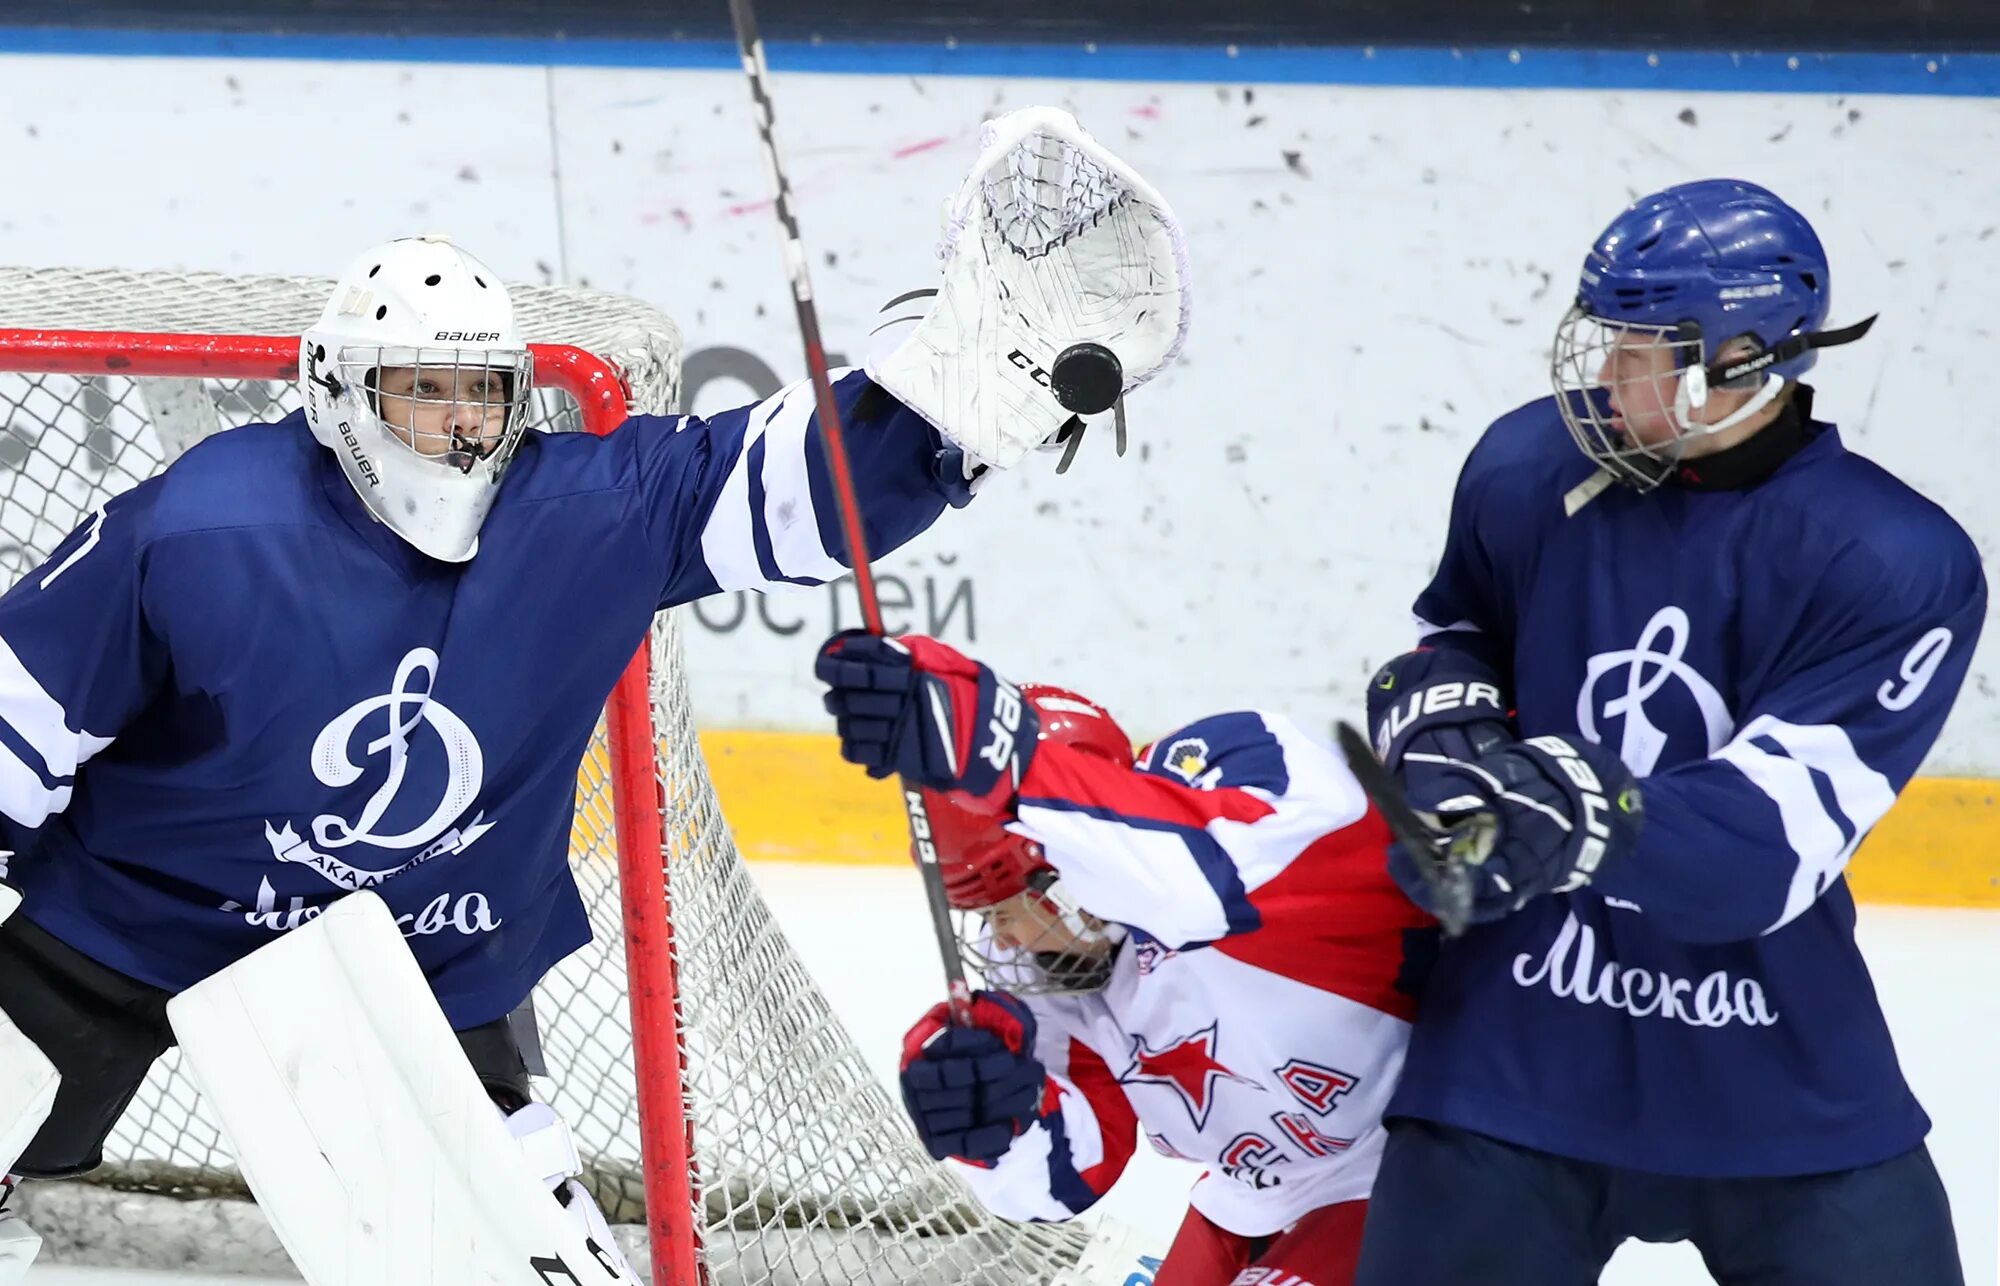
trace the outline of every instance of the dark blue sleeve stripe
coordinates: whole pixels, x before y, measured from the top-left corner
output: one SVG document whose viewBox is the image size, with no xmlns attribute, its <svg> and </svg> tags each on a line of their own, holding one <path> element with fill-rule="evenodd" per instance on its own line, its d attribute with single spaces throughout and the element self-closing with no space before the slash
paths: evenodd
<svg viewBox="0 0 2000 1286">
<path fill-rule="evenodd" d="M 1831 779 L 1820 770 L 1801 764 L 1806 770 L 1822 810 L 1840 832 L 1843 846 L 1854 842 L 1858 827 L 1841 806 L 1834 791 Z M 1796 763 L 1800 762 L 1773 737 L 1765 735 L 1750 739 L 1750 744 L 1772 755 Z"/>
<path fill-rule="evenodd" d="M 73 783 L 73 778 L 66 776 L 59 777 L 51 774 L 42 755 L 37 751 L 4 719 L 0 719 L 0 742 L 36 775 L 44 790 L 53 792 Z"/>
<path fill-rule="evenodd" d="M 1059 1106 L 1040 1119 L 1051 1138 L 1049 1165 L 1049 1184 L 1051 1194 L 1074 1214 L 1081 1214 L 1095 1204 L 1100 1195 L 1089 1186 L 1075 1166 L 1066 1132 L 1065 1121 Z"/>
<path fill-rule="evenodd" d="M 748 504 L 750 509 L 752 540 L 760 571 L 766 580 L 804 586 L 819 586 L 826 582 L 812 577 L 794 577 L 783 575 L 776 561 L 767 519 L 764 468 L 767 439 L 761 432 L 749 446 L 745 463 L 748 483 Z"/>
<path fill-rule="evenodd" d="M 871 555 L 879 557 L 923 532 L 949 503 L 962 504 L 970 497 L 963 485 L 955 489 L 938 481 L 936 461 L 944 446 L 943 439 L 923 418 L 877 387 L 858 369 L 836 382 L 833 390 L 846 432 L 844 440 L 857 493 L 862 500 L 864 533 Z M 823 549 L 842 563 L 853 566 L 842 526 L 821 430 L 816 418 L 805 439 L 811 499 Z"/>
<path fill-rule="evenodd" d="M 1052 798 L 1034 798 L 1022 796 L 1020 805 L 1081 814 L 1134 829 L 1171 833 L 1179 836 L 1223 906 L 1229 934 L 1249 933 L 1261 927 L 1261 915 L 1250 901 L 1235 864 L 1218 842 L 1203 829 L 1184 826 L 1157 819 L 1130 816 L 1111 808 Z"/>
<path fill-rule="evenodd" d="M 852 561 L 847 552 L 845 536 L 841 528 L 838 502 L 836 498 L 821 433 L 816 422 L 808 431 L 805 444 L 810 499 L 822 547 L 841 562 L 851 566 Z"/>
<path fill-rule="evenodd" d="M 761 432 L 746 448 L 746 466 L 748 483 L 747 502 L 750 511 L 752 539 L 761 574 L 767 580 L 777 580 L 780 576 L 770 538 L 766 516 L 766 491 L 763 477 L 766 441 Z"/>
</svg>

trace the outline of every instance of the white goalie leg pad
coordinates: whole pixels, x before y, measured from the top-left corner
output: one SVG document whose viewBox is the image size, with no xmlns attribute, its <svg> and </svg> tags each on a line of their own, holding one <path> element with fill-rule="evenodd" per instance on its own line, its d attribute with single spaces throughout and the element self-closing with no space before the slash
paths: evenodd
<svg viewBox="0 0 2000 1286">
<path fill-rule="evenodd" d="M 0 1175 L 8 1174 L 46 1120 L 53 1105 L 60 1078 L 54 1066 L 35 1043 L 25 1036 L 4 1013 L 0 1013 Z M 21 905 L 21 894 L 12 888 L 0 885 L 0 922 L 11 916 Z"/>
<path fill-rule="evenodd" d="M 251 1189 L 304 1278 L 315 1286 L 462 1283 L 472 1286 L 638 1286 L 603 1244 L 587 1237 L 531 1171 L 447 1023 L 384 902 L 370 892 L 345 897 L 320 916 L 174 998 L 166 1008 L 189 1068 L 218 1120 Z"/>
<path fill-rule="evenodd" d="M 567 1123 L 547 1104 L 532 1102 L 506 1116 L 506 1123 L 532 1173 L 541 1177 L 553 1196 L 592 1243 L 602 1248 L 624 1275 L 636 1276 L 625 1260 L 596 1201 L 578 1181 L 582 1169 L 581 1158 Z"/>
<path fill-rule="evenodd" d="M 25 1279 L 41 1248 L 42 1239 L 14 1207 L 13 1195 L 14 1183 L 9 1180 L 5 1185 L 4 1200 L 0 1200 L 0 1286 L 14 1286 Z"/>
<path fill-rule="evenodd" d="M 1184 230 L 1156 190 L 1060 109 L 1036 106 L 986 122 L 975 167 L 950 202 L 942 245 L 943 278 L 926 314 L 903 343 L 865 364 L 871 378 L 982 464 L 1009 469 L 1062 428 L 1071 416 L 1050 385 L 1057 357 L 1073 345 L 1087 341 L 1109 348 L 1122 366 L 1122 391 L 1134 389 L 1172 362 L 1188 333 L 1191 297 Z"/>
<path fill-rule="evenodd" d="M 22 1033 L 6 1015 L 0 1012 L 0 1175 L 8 1175 L 46 1120 L 52 1108 L 60 1080 L 57 1070 L 36 1044 Z M 41 1238 L 22 1218 L 12 1202 L 13 1184 L 9 1179 L 0 1193 L 0 1286 L 9 1286 L 24 1279 L 41 1246 Z M 0 922 L 11 916 L 21 905 L 21 894 L 10 887 L 0 886 Z"/>
</svg>

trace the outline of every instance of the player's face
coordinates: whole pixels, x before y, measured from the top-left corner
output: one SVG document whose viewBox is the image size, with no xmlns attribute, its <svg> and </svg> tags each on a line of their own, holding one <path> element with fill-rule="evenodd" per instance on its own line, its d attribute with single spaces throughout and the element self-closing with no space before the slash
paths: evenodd
<svg viewBox="0 0 2000 1286">
<path fill-rule="evenodd" d="M 1066 920 L 1060 909 L 1039 893 L 1029 890 L 989 908 L 986 913 L 994 943 L 1004 948 L 1051 955 L 1100 955 L 1110 951 L 1112 944 L 1100 934 L 1084 934 Z"/>
<path fill-rule="evenodd" d="M 384 367 L 379 373 L 377 384 L 378 415 L 396 436 L 426 457 L 443 458 L 464 469 L 493 452 L 503 443 L 511 401 L 507 373 L 482 367 Z"/>
<path fill-rule="evenodd" d="M 1613 426 L 1640 446 L 1657 447 L 1670 443 L 1681 434 L 1672 412 L 1680 379 L 1674 343 L 1656 331 L 1624 328 L 1611 343 L 1597 380 L 1607 393 Z"/>
<path fill-rule="evenodd" d="M 1613 426 L 1639 445 L 1658 448 L 1686 435 L 1673 410 L 1681 381 L 1680 362 L 1689 345 L 1646 330 L 1628 329 L 1621 332 L 1610 346 L 1599 379 L 1609 398 Z M 1715 424 L 1734 412 L 1750 395 L 1748 391 L 1713 388 L 1702 406 L 1688 408 L 1687 419 L 1694 425 Z M 1693 436 L 1683 454 L 1691 458 L 1719 448 L 1726 443 L 1704 436 Z M 1737 340 L 1726 346 L 1719 360 L 1731 360 L 1755 352 L 1754 345 Z"/>
</svg>

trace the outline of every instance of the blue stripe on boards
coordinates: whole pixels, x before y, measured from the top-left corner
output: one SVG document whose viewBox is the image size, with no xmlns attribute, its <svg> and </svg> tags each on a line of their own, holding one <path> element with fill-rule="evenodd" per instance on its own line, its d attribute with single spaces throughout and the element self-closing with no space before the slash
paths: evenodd
<svg viewBox="0 0 2000 1286">
<path fill-rule="evenodd" d="M 1280 83 L 1430 87 L 1911 94 L 2000 96 L 2000 54 L 1758 52 L 1606 50 L 1517 47 L 1438 48 L 1334 46 L 1132 46 L 778 42 L 768 46 L 769 61 L 779 70 L 858 74 L 941 75 L 1199 83 Z M 0 26 L 0 54 L 216 57 L 712 70 L 739 68 L 734 44 L 721 40 L 294 34 Z"/>
</svg>

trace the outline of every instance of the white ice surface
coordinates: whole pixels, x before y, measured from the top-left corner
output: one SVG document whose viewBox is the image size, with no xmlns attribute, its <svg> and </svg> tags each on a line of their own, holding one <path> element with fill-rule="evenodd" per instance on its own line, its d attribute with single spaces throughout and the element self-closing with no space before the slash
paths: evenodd
<svg viewBox="0 0 2000 1286">
<path fill-rule="evenodd" d="M 2000 914 L 1865 906 L 1860 909 L 1860 935 L 1912 1086 L 1935 1123 L 1929 1143 L 1953 1202 L 1968 1284 L 1996 1282 L 1996 1204 L 2000 1202 L 2000 1109 L 1994 1081 L 2000 1062 Z M 942 997 L 941 973 L 915 870 L 758 864 L 752 870 L 784 929 L 880 1075 L 891 1078 L 902 1033 L 918 1014 Z M 1185 1208 L 1185 1192 L 1196 1171 L 1142 1148 L 1100 1209 L 1166 1245 Z M 1700 1286 L 1711 1281 L 1691 1247 L 1627 1244 L 1601 1279 L 1608 1286 Z"/>
<path fill-rule="evenodd" d="M 1929 1142 L 1954 1203 L 1967 1280 L 1977 1286 L 1996 1281 L 1996 1205 L 2000 1203 L 2000 1108 L 1993 1083 L 2000 1045 L 2000 917 L 1989 913 L 1863 907 L 1860 931 L 1909 1076 L 1936 1125 Z M 939 970 L 914 871 L 764 864 L 752 869 L 785 930 L 885 1081 L 892 1075 L 900 1035 L 917 1014 L 941 997 Z M 1178 1222 L 1193 1170 L 1142 1149 L 1102 1209 L 1165 1245 Z M 1620 1251 L 1603 1279 L 1607 1286 L 1699 1286 L 1710 1281 L 1691 1248 L 1632 1244 Z M 29 1279 L 37 1286 L 253 1286 L 258 1280 L 50 1267 L 37 1268 Z"/>
</svg>

